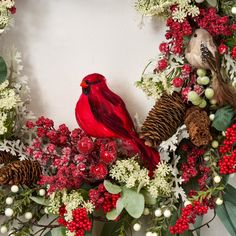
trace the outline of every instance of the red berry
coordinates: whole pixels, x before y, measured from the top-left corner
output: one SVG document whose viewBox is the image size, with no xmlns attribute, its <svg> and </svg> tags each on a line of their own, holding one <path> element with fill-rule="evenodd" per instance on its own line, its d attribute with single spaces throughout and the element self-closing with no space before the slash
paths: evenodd
<svg viewBox="0 0 236 236">
<path fill-rule="evenodd" d="M 172 82 L 175 88 L 176 87 L 177 88 L 182 87 L 183 83 L 183 79 L 178 77 L 176 78 L 172 81 Z"/>
<path fill-rule="evenodd" d="M 101 145 L 100 152 L 100 157 L 102 161 L 106 164 L 111 164 L 116 159 L 117 155 L 116 146 L 115 142 L 109 142 L 109 143 Z"/>
<path fill-rule="evenodd" d="M 91 165 L 90 170 L 90 175 L 94 178 L 98 180 L 104 179 L 108 173 L 108 171 L 106 165 L 102 163 L 100 163 L 96 165 Z"/>
<path fill-rule="evenodd" d="M 232 50 L 232 56 L 235 60 L 236 56 L 236 46 L 234 46 Z"/>
<path fill-rule="evenodd" d="M 87 154 L 91 153 L 94 147 L 94 144 L 91 138 L 87 137 L 83 137 L 78 141 L 77 146 L 77 147 L 80 153 Z"/>
<path fill-rule="evenodd" d="M 182 73 L 190 74 L 192 70 L 191 66 L 188 64 L 184 64 L 182 68 Z"/>
<path fill-rule="evenodd" d="M 168 63 L 167 59 L 162 59 L 158 61 L 158 66 L 157 66 L 159 70 L 163 71 L 163 70 L 167 68 L 168 64 Z"/>
<path fill-rule="evenodd" d="M 168 43 L 161 43 L 159 47 L 160 52 L 164 54 L 169 53 L 170 49 L 169 51 L 169 47 Z"/>
<path fill-rule="evenodd" d="M 228 47 L 224 44 L 222 42 L 218 48 L 219 53 L 222 55 L 228 53 Z"/>
</svg>

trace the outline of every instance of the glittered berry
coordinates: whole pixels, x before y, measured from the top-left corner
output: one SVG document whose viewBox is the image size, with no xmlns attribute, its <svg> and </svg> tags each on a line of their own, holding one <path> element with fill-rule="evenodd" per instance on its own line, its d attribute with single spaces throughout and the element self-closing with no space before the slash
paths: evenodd
<svg viewBox="0 0 236 236">
<path fill-rule="evenodd" d="M 168 64 L 168 63 L 167 59 L 162 59 L 158 61 L 158 67 L 157 68 L 161 71 L 162 71 L 167 68 Z"/>
<path fill-rule="evenodd" d="M 87 137 L 83 137 L 78 141 L 77 146 L 77 147 L 80 153 L 87 154 L 91 153 L 94 147 L 94 144 L 91 138 Z"/>
<path fill-rule="evenodd" d="M 218 48 L 219 53 L 222 55 L 228 53 L 228 47 L 224 44 L 222 42 Z"/>
<path fill-rule="evenodd" d="M 98 180 L 104 179 L 108 173 L 108 171 L 106 165 L 102 163 L 100 163 L 96 165 L 91 165 L 90 169 L 90 173 L 91 177 L 92 177 Z"/>
<path fill-rule="evenodd" d="M 182 70 L 182 73 L 189 74 L 191 73 L 192 69 L 190 65 L 188 64 L 184 64 L 181 70 Z"/>
<path fill-rule="evenodd" d="M 168 43 L 161 43 L 159 47 L 160 52 L 164 54 L 169 53 L 170 49 L 169 51 L 169 47 Z"/>
<path fill-rule="evenodd" d="M 232 49 L 232 56 L 235 60 L 236 56 L 236 47 L 235 45 Z"/>
<path fill-rule="evenodd" d="M 116 146 L 115 142 L 109 142 L 109 143 L 101 145 L 100 152 L 100 157 L 101 161 L 102 161 L 106 164 L 110 164 L 116 160 L 117 154 Z"/>
<path fill-rule="evenodd" d="M 176 77 L 173 81 L 172 80 L 174 87 L 178 88 L 183 86 L 183 82 L 184 82 L 182 78 Z"/>
</svg>

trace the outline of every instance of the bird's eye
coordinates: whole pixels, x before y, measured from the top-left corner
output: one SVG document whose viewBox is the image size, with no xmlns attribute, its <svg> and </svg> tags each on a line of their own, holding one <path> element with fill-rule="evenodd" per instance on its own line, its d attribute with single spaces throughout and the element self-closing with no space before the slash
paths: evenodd
<svg viewBox="0 0 236 236">
<path fill-rule="evenodd" d="M 197 37 L 197 34 L 195 32 L 194 37 Z"/>
<path fill-rule="evenodd" d="M 86 82 L 84 83 L 89 84 L 89 81 L 87 80 L 84 81 Z"/>
</svg>

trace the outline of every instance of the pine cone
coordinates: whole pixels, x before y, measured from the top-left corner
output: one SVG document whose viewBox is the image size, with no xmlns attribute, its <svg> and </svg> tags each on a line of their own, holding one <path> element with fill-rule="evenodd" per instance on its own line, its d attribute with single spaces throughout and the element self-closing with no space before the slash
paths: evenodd
<svg viewBox="0 0 236 236">
<path fill-rule="evenodd" d="M 145 143 L 150 146 L 158 146 L 161 142 L 166 140 L 172 136 L 176 131 L 183 121 L 185 113 L 186 107 L 180 95 L 176 91 L 171 95 L 167 94 L 163 94 L 161 98 L 156 103 L 152 109 L 149 113 L 141 129 L 140 137 L 145 139 L 146 141 Z"/>
<path fill-rule="evenodd" d="M 40 166 L 39 162 L 35 161 L 28 160 L 25 160 L 21 161 L 16 161 L 9 164 L 5 166 L 0 169 L 0 185 L 24 185 L 31 186 L 32 184 L 37 182 L 42 172 L 41 166 Z"/>
<path fill-rule="evenodd" d="M 192 107 L 187 110 L 185 118 L 185 125 L 186 125 L 190 136 L 191 142 L 195 145 L 199 147 L 203 145 L 207 145 L 212 139 L 212 137 L 210 133 L 210 127 L 209 129 L 210 124 L 210 120 L 207 113 L 203 110 L 197 107 Z"/>
<path fill-rule="evenodd" d="M 7 164 L 13 161 L 16 161 L 18 159 L 17 156 L 15 156 L 8 152 L 4 151 L 0 151 L 0 164 Z"/>
</svg>

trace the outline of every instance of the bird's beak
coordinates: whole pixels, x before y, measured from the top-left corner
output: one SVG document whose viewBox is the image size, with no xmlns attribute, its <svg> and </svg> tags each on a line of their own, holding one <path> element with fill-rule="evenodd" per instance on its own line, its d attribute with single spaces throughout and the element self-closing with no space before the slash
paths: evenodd
<svg viewBox="0 0 236 236">
<path fill-rule="evenodd" d="M 88 84 L 84 81 L 82 81 L 80 85 L 82 88 L 87 88 L 88 86 Z"/>
</svg>

